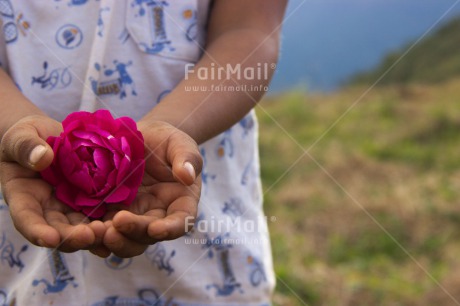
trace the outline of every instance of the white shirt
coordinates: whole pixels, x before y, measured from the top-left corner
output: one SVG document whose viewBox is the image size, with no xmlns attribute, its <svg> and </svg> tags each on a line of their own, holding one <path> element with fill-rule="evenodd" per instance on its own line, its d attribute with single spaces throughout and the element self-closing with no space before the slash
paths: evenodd
<svg viewBox="0 0 460 306">
<path fill-rule="evenodd" d="M 105 260 L 84 251 L 68 254 L 35 246 L 27 242 L 14 228 L 4 201 L 0 197 L 0 306 L 15 302 L 19 305 L 267 305 L 275 282 L 267 226 L 262 210 L 262 197 L 260 184 L 256 118 L 252 112 L 240 122 L 224 133 L 204 143 L 200 148 L 204 161 L 202 197 L 199 206 L 198 220 L 193 231 L 182 238 L 153 245 L 142 255 L 131 259 L 122 259 L 112 255 Z M 0 5 L 0 64 L 9 74 L 26 97 L 55 119 L 61 120 L 71 112 L 79 110 L 93 111 L 102 108 L 109 109 L 115 117 L 129 116 L 137 120 L 150 110 L 184 78 L 185 64 L 196 62 L 200 58 L 205 37 L 210 0 L 165 1 L 143 0 L 69 0 L 25 1 L 1 0 Z"/>
</svg>

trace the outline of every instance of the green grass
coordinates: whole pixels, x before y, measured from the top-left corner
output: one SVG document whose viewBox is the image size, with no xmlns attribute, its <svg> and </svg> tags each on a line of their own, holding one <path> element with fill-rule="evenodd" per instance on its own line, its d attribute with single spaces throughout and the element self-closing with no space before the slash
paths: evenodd
<svg viewBox="0 0 460 306">
<path fill-rule="evenodd" d="M 412 41 L 399 51 L 394 51 L 384 58 L 379 66 L 373 70 L 356 76 L 352 82 L 357 83 L 366 83 L 371 84 L 385 74 L 385 76 L 378 84 L 408 84 L 416 82 L 419 83 L 437 83 L 445 81 L 460 74 L 460 57 L 458 56 L 460 49 L 460 45 L 457 38 L 460 27 L 460 18 L 458 17 L 441 26 L 419 42 Z M 398 61 L 398 65 L 393 66 L 396 61 Z M 410 49 L 410 52 L 405 52 Z"/>
<path fill-rule="evenodd" d="M 276 305 L 456 305 L 451 296 L 460 301 L 460 162 L 458 156 L 460 145 L 460 81 L 453 81 L 431 86 L 393 86 L 374 89 L 362 99 L 359 98 L 366 88 L 355 86 L 327 96 L 317 96 L 294 92 L 264 99 L 259 109 L 261 161 L 265 195 L 266 215 L 277 217 L 277 221 L 269 223 L 278 283 L 274 301 Z"/>
</svg>

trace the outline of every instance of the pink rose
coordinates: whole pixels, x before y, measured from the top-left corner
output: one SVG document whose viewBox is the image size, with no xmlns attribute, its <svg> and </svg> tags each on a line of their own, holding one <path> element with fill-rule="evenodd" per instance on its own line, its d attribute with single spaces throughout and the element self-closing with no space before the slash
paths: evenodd
<svg viewBox="0 0 460 306">
<path fill-rule="evenodd" d="M 106 212 L 106 206 L 110 204 L 119 204 L 130 205 L 135 198 L 143 176 L 145 166 L 143 136 L 137 129 L 136 123 L 130 118 L 124 117 L 115 120 L 108 110 L 99 110 L 94 113 L 84 112 L 76 112 L 71 114 L 62 122 L 63 131 L 59 137 L 49 137 L 47 141 L 53 149 L 55 156 L 51 166 L 41 172 L 43 179 L 55 187 L 56 198 L 74 209 L 94 218 L 101 218 Z"/>
</svg>

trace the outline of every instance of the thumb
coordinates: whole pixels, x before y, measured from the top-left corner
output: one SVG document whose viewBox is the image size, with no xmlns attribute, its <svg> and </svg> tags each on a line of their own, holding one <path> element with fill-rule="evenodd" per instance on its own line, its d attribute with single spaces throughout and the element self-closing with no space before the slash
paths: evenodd
<svg viewBox="0 0 460 306">
<path fill-rule="evenodd" d="M 7 162 L 18 162 L 21 166 L 35 171 L 39 171 L 43 170 L 49 166 L 54 158 L 54 154 L 52 149 L 45 139 L 52 134 L 57 132 L 56 128 L 58 128 L 54 123 L 50 126 L 46 126 L 40 119 L 35 118 L 33 119 L 23 119 L 11 127 L 5 134 L 1 142 L 1 160 Z M 45 117 L 41 117 L 46 119 L 50 122 L 53 121 Z"/>
<path fill-rule="evenodd" d="M 28 158 L 27 162 L 29 166 L 33 169 L 37 171 L 40 171 L 46 169 L 51 163 L 54 157 L 54 154 L 52 150 L 49 145 L 45 144 L 43 144 L 41 140 L 37 145 L 33 147 L 33 148 L 28 155 Z"/>
<path fill-rule="evenodd" d="M 172 143 L 175 143 L 170 148 L 170 161 L 172 165 L 173 174 L 176 179 L 185 185 L 192 185 L 200 174 L 203 166 L 203 160 L 196 144 L 189 136 L 184 134 L 180 135 L 174 135 Z"/>
</svg>

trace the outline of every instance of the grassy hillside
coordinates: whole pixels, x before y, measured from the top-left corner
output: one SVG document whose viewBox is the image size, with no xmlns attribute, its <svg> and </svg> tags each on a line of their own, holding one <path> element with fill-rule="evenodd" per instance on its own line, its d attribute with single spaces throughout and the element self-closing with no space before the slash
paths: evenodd
<svg viewBox="0 0 460 306">
<path fill-rule="evenodd" d="M 399 51 L 394 52 L 388 55 L 377 68 L 372 71 L 358 75 L 352 83 L 372 83 L 385 73 L 396 61 L 400 59 L 398 65 L 391 69 L 379 84 L 418 83 L 434 83 L 444 81 L 456 76 L 460 76 L 460 17 L 453 20 L 441 27 L 436 31 L 422 40 L 417 44 L 405 56 L 404 54 L 415 42 L 411 42 Z"/>
<path fill-rule="evenodd" d="M 359 100 L 366 88 L 354 87 L 326 96 L 310 96 L 300 93 L 292 93 L 264 99 L 259 108 L 261 156 L 267 215 L 277 217 L 270 224 L 278 283 L 274 305 L 460 305 L 460 106 L 460 79 L 433 86 L 386 86 L 374 90 Z"/>
</svg>

